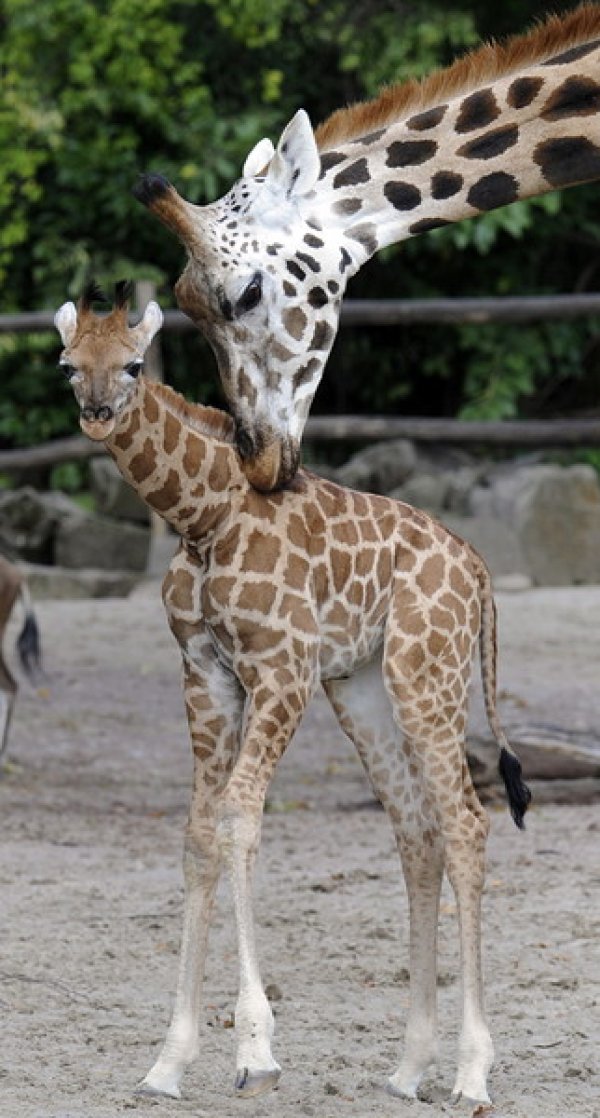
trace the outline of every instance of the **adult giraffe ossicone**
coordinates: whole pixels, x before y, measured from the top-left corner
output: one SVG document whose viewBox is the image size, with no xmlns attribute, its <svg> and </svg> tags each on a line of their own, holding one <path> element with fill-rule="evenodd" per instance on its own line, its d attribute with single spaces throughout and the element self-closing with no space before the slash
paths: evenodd
<svg viewBox="0 0 600 1118">
<path fill-rule="evenodd" d="M 420 83 L 413 81 L 386 89 L 376 100 L 338 111 L 314 133 L 305 112 L 299 111 L 284 131 L 275 152 L 268 139 L 260 142 L 247 158 L 242 177 L 222 199 L 203 207 L 186 202 L 161 175 L 144 175 L 133 193 L 182 240 L 190 259 L 175 288 L 179 305 L 206 334 L 215 352 L 224 389 L 236 422 L 237 443 L 248 479 L 259 489 L 270 490 L 288 482 L 297 469 L 301 437 L 308 412 L 336 333 L 341 302 L 347 281 L 379 248 L 520 199 L 600 178 L 600 5 L 585 4 L 574 11 L 549 20 L 526 35 L 483 47 Z"/>
</svg>

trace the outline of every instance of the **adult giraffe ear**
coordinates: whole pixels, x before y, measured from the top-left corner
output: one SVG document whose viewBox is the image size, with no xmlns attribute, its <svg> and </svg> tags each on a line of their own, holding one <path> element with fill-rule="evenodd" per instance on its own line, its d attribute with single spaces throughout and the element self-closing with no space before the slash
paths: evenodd
<svg viewBox="0 0 600 1118">
<path fill-rule="evenodd" d="M 77 326 L 77 311 L 75 305 L 72 301 L 68 301 L 59 308 L 54 317 L 54 323 L 60 335 L 64 348 L 68 347 L 72 340 L 75 334 Z"/>
<path fill-rule="evenodd" d="M 305 110 L 299 110 L 285 128 L 269 165 L 266 177 L 267 184 L 283 192 L 289 198 L 306 194 L 314 188 L 320 175 L 321 164 L 313 130 L 308 116 Z"/>
<path fill-rule="evenodd" d="M 249 153 L 245 161 L 243 168 L 243 177 L 253 177 L 264 171 L 275 153 L 275 150 L 271 140 L 265 137 L 258 142 Z"/>
<path fill-rule="evenodd" d="M 163 314 L 158 304 L 154 301 L 150 301 L 147 305 L 141 320 L 136 326 L 132 328 L 141 347 L 145 351 L 152 341 L 155 335 L 161 327 L 163 322 Z"/>
</svg>

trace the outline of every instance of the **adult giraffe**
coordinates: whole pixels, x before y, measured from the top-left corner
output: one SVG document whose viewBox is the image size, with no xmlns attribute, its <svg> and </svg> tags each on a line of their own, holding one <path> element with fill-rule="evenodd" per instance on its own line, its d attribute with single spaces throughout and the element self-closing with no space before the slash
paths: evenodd
<svg viewBox="0 0 600 1118">
<path fill-rule="evenodd" d="M 133 193 L 180 238 L 188 252 L 188 263 L 175 288 L 179 305 L 206 334 L 215 352 L 223 385 L 236 422 L 237 444 L 249 481 L 267 492 L 289 481 L 297 469 L 302 431 L 335 334 L 346 282 L 378 249 L 448 223 L 475 216 L 513 201 L 600 178 L 600 4 L 586 4 L 504 44 L 489 44 L 421 82 L 412 81 L 386 89 L 376 100 L 340 110 L 314 132 L 304 111 L 299 111 L 285 129 L 276 150 L 264 139 L 248 155 L 242 177 L 223 198 L 202 208 L 185 201 L 161 175 L 143 175 Z"/>
</svg>

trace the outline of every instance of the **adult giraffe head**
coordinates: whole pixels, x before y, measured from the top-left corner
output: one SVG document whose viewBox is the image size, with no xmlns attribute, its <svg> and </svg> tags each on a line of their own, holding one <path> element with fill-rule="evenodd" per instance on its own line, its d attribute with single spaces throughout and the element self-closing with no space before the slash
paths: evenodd
<svg viewBox="0 0 600 1118">
<path fill-rule="evenodd" d="M 248 155 L 242 177 L 222 199 L 203 207 L 186 202 L 161 175 L 143 175 L 133 193 L 183 241 L 189 261 L 175 288 L 179 305 L 206 334 L 215 351 L 223 386 L 236 422 L 238 447 L 248 479 L 259 489 L 270 490 L 289 481 L 297 468 L 302 431 L 336 333 L 341 302 L 347 281 L 378 248 L 558 187 L 600 179 L 600 5 L 587 4 L 504 44 L 487 45 L 427 79 L 388 88 L 375 100 L 337 112 L 314 133 L 305 111 L 298 112 L 283 132 L 276 149 L 264 139 Z"/>
</svg>

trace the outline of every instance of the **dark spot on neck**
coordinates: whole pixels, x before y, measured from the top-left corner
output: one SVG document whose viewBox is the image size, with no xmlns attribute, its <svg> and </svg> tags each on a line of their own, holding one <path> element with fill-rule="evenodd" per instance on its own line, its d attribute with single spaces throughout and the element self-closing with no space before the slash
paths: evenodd
<svg viewBox="0 0 600 1118">
<path fill-rule="evenodd" d="M 320 178 L 323 178 L 328 171 L 340 163 L 345 161 L 348 157 L 343 153 L 334 151 L 330 151 L 322 154 L 320 158 L 321 164 L 321 169 Z"/>
<path fill-rule="evenodd" d="M 540 115 L 544 120 L 555 121 L 577 116 L 597 115 L 600 105 L 600 87 L 596 81 L 586 77 L 570 77 L 555 90 L 544 105 Z"/>
<path fill-rule="evenodd" d="M 455 126 L 456 132 L 461 133 L 484 127 L 494 121 L 501 112 L 495 96 L 490 88 L 473 93 L 464 99 Z"/>
<path fill-rule="evenodd" d="M 387 182 L 384 186 L 383 191 L 384 195 L 394 208 L 403 211 L 414 209 L 421 201 L 421 191 L 412 184 L 403 182 Z"/>
<path fill-rule="evenodd" d="M 467 142 L 458 149 L 457 154 L 463 158 L 487 160 L 497 157 L 516 144 L 518 140 L 519 131 L 517 124 L 513 124 L 492 130 Z"/>
<path fill-rule="evenodd" d="M 334 189 L 362 184 L 368 182 L 371 178 L 366 158 L 362 158 L 352 163 L 346 167 L 336 175 L 333 181 L 333 185 Z"/>
<path fill-rule="evenodd" d="M 588 43 L 573 47 L 541 63 L 541 65 L 547 66 L 567 64 L 571 62 L 576 61 L 595 51 L 600 45 L 600 39 L 596 39 Z"/>
<path fill-rule="evenodd" d="M 600 148 L 584 136 L 552 139 L 538 144 L 533 153 L 533 160 L 539 166 L 546 181 L 553 187 L 560 187 L 594 180 L 600 177 Z"/>
<path fill-rule="evenodd" d="M 489 211 L 514 201 L 518 199 L 518 184 L 515 177 L 505 172 L 494 172 L 483 177 L 476 183 L 471 188 L 467 195 L 467 203 L 482 211 Z"/>
<path fill-rule="evenodd" d="M 508 90 L 507 97 L 507 104 L 513 108 L 518 109 L 526 107 L 534 100 L 544 83 L 543 79 L 539 77 L 523 77 L 515 79 Z"/>
<path fill-rule="evenodd" d="M 431 184 L 431 189 L 432 197 L 437 200 L 444 200 L 458 193 L 462 186 L 464 181 L 463 177 L 455 172 L 439 171 L 432 177 Z"/>
<path fill-rule="evenodd" d="M 449 105 L 444 104 L 415 115 L 406 121 L 406 125 L 409 129 L 421 132 L 436 127 L 441 121 Z"/>
<path fill-rule="evenodd" d="M 395 141 L 387 148 L 386 157 L 386 165 L 390 167 L 400 167 L 420 165 L 432 158 L 436 152 L 438 145 L 434 140 L 414 140 L 409 141 Z"/>
</svg>

